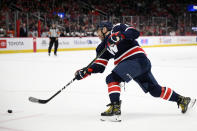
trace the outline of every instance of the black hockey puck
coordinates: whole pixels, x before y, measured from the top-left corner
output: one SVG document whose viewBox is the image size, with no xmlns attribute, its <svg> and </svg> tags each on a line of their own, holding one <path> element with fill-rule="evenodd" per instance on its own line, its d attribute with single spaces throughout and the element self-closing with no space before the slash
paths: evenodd
<svg viewBox="0 0 197 131">
<path fill-rule="evenodd" d="M 8 110 L 8 113 L 12 113 L 12 110 Z"/>
</svg>

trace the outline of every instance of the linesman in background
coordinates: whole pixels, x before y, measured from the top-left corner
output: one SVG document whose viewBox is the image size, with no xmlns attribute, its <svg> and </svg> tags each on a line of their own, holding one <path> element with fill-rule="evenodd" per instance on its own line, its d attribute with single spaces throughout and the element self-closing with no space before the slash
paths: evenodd
<svg viewBox="0 0 197 131">
<path fill-rule="evenodd" d="M 53 46 L 54 42 L 55 43 L 54 48 L 54 55 L 57 56 L 58 42 L 58 38 L 60 34 L 59 30 L 57 29 L 55 24 L 52 24 L 52 26 L 49 31 L 49 35 L 50 41 L 48 50 L 48 54 L 50 57 L 51 50 Z"/>
</svg>

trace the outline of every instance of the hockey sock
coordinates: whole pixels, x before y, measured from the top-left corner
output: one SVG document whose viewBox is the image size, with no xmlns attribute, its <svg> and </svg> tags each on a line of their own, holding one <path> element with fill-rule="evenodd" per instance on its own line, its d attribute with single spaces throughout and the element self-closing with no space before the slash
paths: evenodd
<svg viewBox="0 0 197 131">
<path fill-rule="evenodd" d="M 178 100 L 178 98 L 179 94 L 178 94 L 170 88 L 165 87 L 161 87 L 161 93 L 160 97 L 166 100 L 177 102 Z"/>
<path fill-rule="evenodd" d="M 120 100 L 120 95 L 121 89 L 119 84 L 121 83 L 118 82 L 112 82 L 108 84 L 108 91 L 111 103 L 116 102 Z"/>
<path fill-rule="evenodd" d="M 119 102 L 120 98 L 120 93 L 121 91 L 120 84 L 122 81 L 122 79 L 115 73 L 113 72 L 107 76 L 106 81 L 106 82 L 108 86 L 108 90 L 109 96 L 111 103 L 118 102 Z"/>
<path fill-rule="evenodd" d="M 158 85 L 156 86 L 149 91 L 150 94 L 155 97 L 159 97 L 165 100 L 177 102 L 178 100 L 178 98 L 179 94 L 178 94 L 170 88 L 164 87 L 160 87 L 162 86 Z"/>
</svg>

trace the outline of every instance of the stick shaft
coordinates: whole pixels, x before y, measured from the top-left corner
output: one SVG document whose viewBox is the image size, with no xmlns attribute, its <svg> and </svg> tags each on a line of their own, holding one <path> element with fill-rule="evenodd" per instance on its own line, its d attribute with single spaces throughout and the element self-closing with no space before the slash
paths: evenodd
<svg viewBox="0 0 197 131">
<path fill-rule="evenodd" d="M 43 100 L 31 97 L 29 97 L 34 99 L 32 100 L 33 99 L 28 99 L 32 102 L 34 102 L 42 104 L 46 104 L 48 102 L 60 93 L 68 86 L 76 80 L 76 78 L 73 78 L 70 82 L 66 84 L 63 88 L 58 91 L 52 96 L 48 99 L 47 100 Z M 93 59 L 91 63 L 86 67 L 84 68 L 88 69 L 101 55 L 106 51 L 106 48 L 105 48 L 95 57 L 97 58 Z"/>
</svg>

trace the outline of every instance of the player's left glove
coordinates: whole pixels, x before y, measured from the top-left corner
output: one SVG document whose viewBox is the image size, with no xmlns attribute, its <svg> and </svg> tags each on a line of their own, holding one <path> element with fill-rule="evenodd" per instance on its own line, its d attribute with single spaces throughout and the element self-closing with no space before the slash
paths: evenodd
<svg viewBox="0 0 197 131">
<path fill-rule="evenodd" d="M 115 32 L 117 33 L 113 33 L 109 36 L 107 44 L 108 44 L 108 48 L 110 46 L 112 46 L 119 43 L 121 40 L 125 38 L 126 37 L 122 34 L 120 33 L 122 32 Z"/>
<path fill-rule="evenodd" d="M 93 70 L 92 68 L 87 68 L 89 69 L 86 68 L 82 68 L 84 69 L 81 69 L 77 71 L 76 70 L 75 77 L 78 81 L 79 80 L 83 79 L 90 75 L 91 75 L 91 74 Z"/>
</svg>

